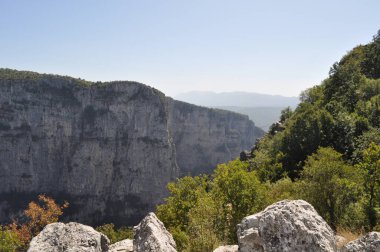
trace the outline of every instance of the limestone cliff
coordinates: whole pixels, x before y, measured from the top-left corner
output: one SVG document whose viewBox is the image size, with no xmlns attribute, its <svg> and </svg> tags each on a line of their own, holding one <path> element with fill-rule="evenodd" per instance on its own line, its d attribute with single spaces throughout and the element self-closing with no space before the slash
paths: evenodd
<svg viewBox="0 0 380 252">
<path fill-rule="evenodd" d="M 57 198 L 68 200 L 72 205 L 67 213 L 70 220 L 75 220 L 94 225 L 106 222 L 116 222 L 120 224 L 135 224 L 165 196 L 167 183 L 184 174 L 195 174 L 207 172 L 217 164 L 236 157 L 241 150 L 250 148 L 254 141 L 261 133 L 247 117 L 229 112 L 204 108 L 176 101 L 148 86 L 134 82 L 124 82 L 94 83 L 62 76 L 46 75 L 2 69 L 0 75 L 0 221 L 9 221 L 13 213 L 25 207 L 28 201 L 41 192 Z"/>
</svg>

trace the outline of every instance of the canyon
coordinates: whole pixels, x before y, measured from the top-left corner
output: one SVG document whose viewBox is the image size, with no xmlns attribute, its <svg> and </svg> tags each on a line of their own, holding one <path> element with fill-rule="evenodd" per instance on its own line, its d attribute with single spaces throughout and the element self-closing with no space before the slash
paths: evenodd
<svg viewBox="0 0 380 252">
<path fill-rule="evenodd" d="M 209 173 L 219 164 L 236 158 L 242 150 L 250 149 L 257 138 L 262 136 L 263 132 L 246 116 L 223 110 L 206 108 L 174 100 L 155 89 L 140 83 L 127 81 L 104 82 L 90 82 L 65 76 L 51 75 L 5 69 L 0 70 L 0 222 L 6 223 L 17 217 L 30 201 L 36 199 L 37 194 L 45 194 L 54 198 L 59 202 L 68 201 L 70 206 L 65 212 L 65 219 L 92 225 L 114 222 L 120 225 L 135 225 L 150 211 L 167 196 L 166 184 L 182 176 Z"/>
</svg>

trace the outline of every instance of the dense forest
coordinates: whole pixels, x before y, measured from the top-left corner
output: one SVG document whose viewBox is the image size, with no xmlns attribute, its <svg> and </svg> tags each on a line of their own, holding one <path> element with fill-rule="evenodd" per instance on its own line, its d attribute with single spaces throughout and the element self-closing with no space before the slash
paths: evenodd
<svg viewBox="0 0 380 252">
<path fill-rule="evenodd" d="M 250 153 L 243 153 L 239 159 L 218 166 L 212 175 L 182 178 L 168 185 L 170 194 L 165 203 L 157 207 L 157 214 L 174 236 L 180 251 L 210 251 L 220 244 L 236 244 L 236 226 L 243 217 L 258 212 L 270 204 L 282 199 L 303 199 L 310 202 L 335 231 L 357 233 L 380 229 L 379 211 L 380 203 L 380 45 L 380 30 L 370 44 L 357 46 L 331 67 L 328 78 L 320 84 L 305 91 L 300 96 L 301 102 L 294 111 L 289 108 L 282 111 L 279 122 L 272 125 L 268 133 L 258 141 Z"/>
</svg>

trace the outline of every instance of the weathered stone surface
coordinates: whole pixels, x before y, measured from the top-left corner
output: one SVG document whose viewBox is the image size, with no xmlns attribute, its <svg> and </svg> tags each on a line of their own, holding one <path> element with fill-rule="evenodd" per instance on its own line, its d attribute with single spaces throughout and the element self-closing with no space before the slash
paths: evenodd
<svg viewBox="0 0 380 252">
<path fill-rule="evenodd" d="M 202 173 L 209 171 L 218 164 L 237 157 L 242 150 L 251 148 L 257 136 L 254 124 L 245 116 L 226 111 L 204 108 L 173 100 L 157 90 L 142 84 L 131 82 L 90 83 L 67 77 L 20 72 L 0 69 L 0 222 L 9 222 L 17 211 L 24 209 L 29 201 L 34 200 L 39 193 L 47 193 L 54 198 L 69 200 L 70 210 L 65 213 L 68 219 L 95 226 L 105 223 L 117 223 L 121 225 L 135 225 L 167 195 L 166 184 L 182 175 Z"/>
<path fill-rule="evenodd" d="M 238 245 L 224 245 L 226 246 L 221 246 L 214 250 L 213 252 L 238 252 Z"/>
<path fill-rule="evenodd" d="M 28 252 L 40 252 L 44 251 L 55 252 L 60 252 L 65 251 L 72 252 L 76 251 L 87 252 L 104 252 L 108 251 L 108 247 L 109 239 L 104 235 L 96 231 L 91 227 L 77 223 L 72 222 L 67 224 L 61 223 L 53 223 L 46 226 L 41 232 L 41 233 L 32 239 Z"/>
<path fill-rule="evenodd" d="M 176 245 L 174 240 L 172 236 L 166 229 L 162 222 L 158 219 L 154 213 L 149 213 L 135 228 L 135 234 L 133 243 L 133 247 L 135 252 L 176 252 Z"/>
<path fill-rule="evenodd" d="M 276 203 L 268 207 L 262 212 L 244 218 L 238 228 L 239 252 L 260 251 L 335 251 L 336 249 L 334 234 L 330 227 L 318 214 L 310 204 L 302 200 L 295 200 L 293 201 L 285 200 Z"/>
<path fill-rule="evenodd" d="M 129 239 L 125 239 L 125 240 L 120 241 L 113 244 L 109 246 L 109 252 L 133 252 L 133 240 Z"/>
<path fill-rule="evenodd" d="M 337 248 L 341 248 L 342 247 L 347 243 L 347 239 L 344 237 L 339 235 L 335 235 L 335 239 L 337 247 Z"/>
<path fill-rule="evenodd" d="M 380 232 L 371 232 L 356 240 L 350 242 L 346 244 L 343 248 L 338 251 L 342 252 L 357 252 L 361 251 L 370 252 L 379 252 L 380 250 Z"/>
</svg>

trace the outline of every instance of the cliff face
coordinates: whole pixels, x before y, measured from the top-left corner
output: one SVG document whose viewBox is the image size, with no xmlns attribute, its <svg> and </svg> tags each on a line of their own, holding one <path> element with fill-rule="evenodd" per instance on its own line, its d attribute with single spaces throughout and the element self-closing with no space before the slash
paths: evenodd
<svg viewBox="0 0 380 252">
<path fill-rule="evenodd" d="M 70 210 L 66 212 L 69 219 L 91 224 L 99 224 L 107 222 L 116 222 L 122 224 L 135 224 L 166 195 L 166 184 L 181 175 L 207 172 L 217 164 L 236 157 L 241 150 L 250 148 L 256 138 L 254 125 L 247 117 L 229 112 L 212 110 L 172 100 L 153 88 L 132 82 L 90 83 L 72 78 L 4 70 L 0 70 L 0 221 L 9 221 L 18 210 L 23 209 L 30 200 L 40 193 L 45 193 L 56 198 L 68 200 L 71 204 Z"/>
</svg>

